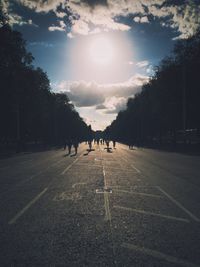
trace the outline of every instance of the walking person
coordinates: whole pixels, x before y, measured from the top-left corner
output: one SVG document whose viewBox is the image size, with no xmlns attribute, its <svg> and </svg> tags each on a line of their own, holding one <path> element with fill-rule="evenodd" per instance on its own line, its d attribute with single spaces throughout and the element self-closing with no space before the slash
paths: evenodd
<svg viewBox="0 0 200 267">
<path fill-rule="evenodd" d="M 115 140 L 111 141 L 113 142 L 113 148 L 116 149 L 116 141 Z"/>
<path fill-rule="evenodd" d="M 77 139 L 74 139 L 73 144 L 75 151 L 75 156 L 77 154 L 78 150 L 79 143 Z"/>
<path fill-rule="evenodd" d="M 89 140 L 88 142 L 89 148 L 90 152 L 92 148 L 92 140 Z"/>
<path fill-rule="evenodd" d="M 109 149 L 109 140 L 108 139 L 104 142 L 106 142 L 107 149 Z"/>
<path fill-rule="evenodd" d="M 70 139 L 68 139 L 66 143 L 68 148 L 68 155 L 72 154 L 71 153 L 72 144 L 72 140 Z"/>
</svg>

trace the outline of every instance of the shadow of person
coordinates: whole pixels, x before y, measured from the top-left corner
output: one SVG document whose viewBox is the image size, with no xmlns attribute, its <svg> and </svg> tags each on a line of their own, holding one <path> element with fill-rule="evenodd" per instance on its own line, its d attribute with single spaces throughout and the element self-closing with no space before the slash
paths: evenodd
<svg viewBox="0 0 200 267">
<path fill-rule="evenodd" d="M 68 154 L 63 155 L 63 157 L 66 157 L 70 155 L 70 153 L 66 153 Z"/>
<path fill-rule="evenodd" d="M 91 152 L 96 150 L 94 149 L 87 149 L 86 151 L 88 152 L 84 153 L 84 156 L 86 156 Z"/>
<path fill-rule="evenodd" d="M 112 150 L 112 148 L 108 147 L 104 148 L 107 150 L 107 153 L 113 153 Z"/>
</svg>

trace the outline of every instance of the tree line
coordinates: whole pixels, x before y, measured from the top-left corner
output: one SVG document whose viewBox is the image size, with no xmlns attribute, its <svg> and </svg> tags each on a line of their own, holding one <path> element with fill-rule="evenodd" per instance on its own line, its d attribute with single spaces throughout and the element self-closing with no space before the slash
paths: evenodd
<svg viewBox="0 0 200 267">
<path fill-rule="evenodd" d="M 62 142 L 68 138 L 75 138 L 81 140 L 85 139 L 88 134 L 91 130 L 86 124 L 76 111 L 74 107 L 70 102 L 66 94 L 51 92 L 50 83 L 46 73 L 40 68 L 33 67 L 32 63 L 34 59 L 31 53 L 26 50 L 26 43 L 20 32 L 12 29 L 6 21 L 4 16 L 1 13 L 0 38 L 0 124 L 1 128 L 0 135 L 0 143 L 10 143 L 41 142 L 49 144 L 57 144 Z"/>
<path fill-rule="evenodd" d="M 141 92 L 136 94 L 133 98 L 128 98 L 126 109 L 118 113 L 117 117 L 105 131 L 106 135 L 124 142 L 132 142 L 139 145 L 156 143 L 160 144 L 165 143 L 169 143 L 173 144 L 189 142 L 197 143 L 200 141 L 199 137 L 200 131 L 200 77 L 199 73 L 200 67 L 200 29 L 195 35 L 185 40 L 179 40 L 175 45 L 171 55 L 163 59 L 159 65 L 155 69 L 154 75 L 150 79 L 148 83 L 143 85 Z"/>
</svg>

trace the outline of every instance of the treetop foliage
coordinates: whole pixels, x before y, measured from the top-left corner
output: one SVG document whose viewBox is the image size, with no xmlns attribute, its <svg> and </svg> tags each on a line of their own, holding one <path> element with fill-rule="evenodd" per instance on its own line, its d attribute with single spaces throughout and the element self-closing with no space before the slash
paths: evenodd
<svg viewBox="0 0 200 267">
<path fill-rule="evenodd" d="M 182 131 L 188 132 L 192 129 L 196 131 L 200 131 L 200 77 L 199 73 L 200 67 L 200 30 L 193 36 L 186 40 L 180 40 L 175 44 L 174 49 L 171 55 L 163 59 L 159 66 L 155 68 L 155 73 L 154 75 L 147 84 L 143 85 L 141 92 L 137 94 L 132 98 L 128 99 L 126 110 L 119 112 L 117 117 L 105 131 L 109 136 L 117 136 L 119 140 L 127 141 L 132 140 L 136 143 L 140 144 L 153 142 L 153 140 L 159 140 L 160 143 L 165 141 L 165 139 L 172 140 L 170 141 L 176 143 L 178 134 Z"/>
</svg>

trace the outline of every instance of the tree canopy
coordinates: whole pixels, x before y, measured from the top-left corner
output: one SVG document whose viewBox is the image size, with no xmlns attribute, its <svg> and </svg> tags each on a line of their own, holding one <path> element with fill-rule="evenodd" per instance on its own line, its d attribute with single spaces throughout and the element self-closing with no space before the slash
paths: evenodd
<svg viewBox="0 0 200 267">
<path fill-rule="evenodd" d="M 161 143 L 167 140 L 176 143 L 177 139 L 177 135 L 181 133 L 195 132 L 200 132 L 200 78 L 199 74 L 200 66 L 200 30 L 193 36 L 186 40 L 180 40 L 176 43 L 171 56 L 163 59 L 159 66 L 155 68 L 155 73 L 148 83 L 143 86 L 141 92 L 128 100 L 126 110 L 119 112 L 118 116 L 105 131 L 106 134 L 127 142 L 131 140 L 137 144 L 151 143 L 154 139 Z"/>
<path fill-rule="evenodd" d="M 32 64 L 34 59 L 31 53 L 26 50 L 26 43 L 22 36 L 19 32 L 12 29 L 8 24 L 4 23 L 6 20 L 1 20 L 0 35 L 0 121 L 1 125 L 0 140 L 4 142 L 15 141 L 17 140 L 21 142 L 30 141 L 37 141 L 49 143 L 60 143 L 67 138 L 71 138 L 84 139 L 88 131 L 88 127 L 76 111 L 65 93 L 55 93 L 51 92 L 50 83 L 46 73 L 40 68 L 34 68 Z"/>
</svg>

